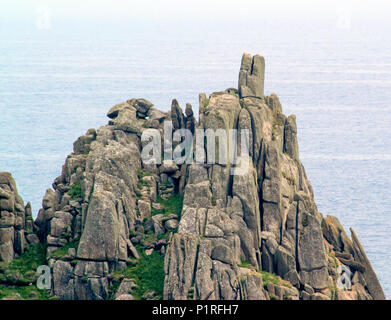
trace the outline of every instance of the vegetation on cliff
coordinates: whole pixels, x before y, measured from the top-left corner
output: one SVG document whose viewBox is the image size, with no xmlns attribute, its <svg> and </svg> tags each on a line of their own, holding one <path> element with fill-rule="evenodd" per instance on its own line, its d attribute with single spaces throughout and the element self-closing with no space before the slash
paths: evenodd
<svg viewBox="0 0 391 320">
<path fill-rule="evenodd" d="M 48 291 L 44 289 L 42 290 L 37 288 L 36 284 L 37 276 L 36 271 L 38 267 L 47 263 L 45 255 L 46 255 L 46 246 L 40 243 L 27 248 L 26 250 L 21 256 L 16 258 L 11 263 L 0 262 L 0 299 L 51 299 L 52 297 Z"/>
</svg>

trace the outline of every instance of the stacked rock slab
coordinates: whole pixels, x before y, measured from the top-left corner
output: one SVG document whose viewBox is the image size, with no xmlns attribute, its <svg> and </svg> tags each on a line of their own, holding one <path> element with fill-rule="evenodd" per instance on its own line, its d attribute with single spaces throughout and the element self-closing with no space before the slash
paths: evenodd
<svg viewBox="0 0 391 320">
<path fill-rule="evenodd" d="M 135 298 L 128 292 L 136 285 L 131 279 L 124 279 L 115 294 L 111 293 L 112 273 L 126 268 L 130 260 L 139 259 L 142 249 L 146 255 L 154 250 L 165 256 L 164 299 L 250 299 L 254 300 L 277 299 L 303 300 L 354 299 L 384 299 L 384 293 L 369 261 L 354 232 L 351 241 L 336 218 L 331 216 L 323 217 L 316 207 L 312 188 L 299 157 L 296 120 L 294 115 L 286 117 L 276 94 L 264 96 L 264 80 L 265 62 L 263 56 L 244 54 L 240 68 L 238 89 L 231 88 L 210 95 L 200 94 L 199 122 L 195 119 L 191 105 L 187 104 L 184 112 L 174 98 L 169 112 L 159 111 L 146 99 L 131 99 L 116 105 L 108 111 L 109 123 L 97 130 L 90 129 L 75 141 L 73 153 L 67 157 L 61 173 L 44 196 L 37 218 L 33 225 L 30 205 L 24 206 L 10 174 L 0 172 L 0 260 L 9 261 L 23 252 L 24 244 L 43 243 L 47 245 L 47 259 L 53 275 L 52 293 L 61 299 L 106 299 L 112 296 L 119 300 Z M 157 129 L 164 138 L 165 121 L 171 122 L 173 130 L 187 129 L 194 134 L 197 129 L 227 130 L 236 129 L 240 132 L 248 131 L 249 158 L 239 153 L 235 162 L 230 159 L 224 164 L 220 163 L 219 140 L 215 142 L 216 164 L 177 164 L 171 160 L 166 160 L 161 164 L 142 162 L 141 151 L 148 142 L 140 140 L 144 130 Z M 161 214 L 162 202 L 174 196 L 183 196 L 183 206 L 180 216 L 173 212 Z M 336 290 L 342 265 L 349 270 L 351 286 L 348 290 Z M 143 244 L 144 235 L 152 233 L 157 237 L 170 234 L 166 239 Z M 162 138 L 161 153 L 170 153 L 179 142 L 167 146 Z M 201 152 L 205 161 L 210 154 L 205 145 Z M 236 146 L 228 143 L 228 152 L 234 152 Z M 248 163 L 248 170 L 242 170 L 242 164 Z M 280 280 L 267 282 L 268 276 Z M 153 293 L 145 297 L 153 299 Z"/>
<path fill-rule="evenodd" d="M 61 175 L 53 182 L 53 190 L 49 189 L 44 197 L 43 206 L 38 215 L 36 223 L 39 228 L 41 239 L 48 244 L 47 256 L 53 272 L 53 293 L 62 299 L 107 299 L 110 274 L 113 270 L 124 269 L 130 257 L 138 257 L 137 251 L 130 240 L 130 232 L 136 231 L 137 223 L 147 217 L 140 215 L 144 212 L 137 208 L 141 206 L 135 194 L 138 178 L 137 171 L 141 168 L 140 155 L 140 136 L 144 128 L 148 127 L 147 122 L 159 120 L 160 112 L 156 112 L 147 121 L 146 119 L 154 109 L 149 101 L 142 99 L 133 99 L 115 106 L 109 112 L 109 125 L 103 126 L 96 131 L 91 129 L 74 143 L 74 151 L 66 160 Z M 75 248 L 60 258 L 55 254 L 57 249 L 73 243 Z"/>
<path fill-rule="evenodd" d="M 181 168 L 176 165 L 164 164 L 158 167 L 154 164 L 144 165 L 141 161 L 141 150 L 143 145 L 140 138 L 143 131 L 152 128 L 163 131 L 163 120 L 171 119 L 171 115 L 154 108 L 151 102 L 144 99 L 132 99 L 116 105 L 108 111 L 109 124 L 101 127 L 97 130 L 89 129 L 86 134 L 75 141 L 73 153 L 67 157 L 60 176 L 53 182 L 53 189 L 48 189 L 42 203 L 42 207 L 35 222 L 38 229 L 41 241 L 47 243 L 47 258 L 53 273 L 53 294 L 62 299 L 87 299 L 99 300 L 108 298 L 113 271 L 125 269 L 129 260 L 139 258 L 139 254 L 135 246 L 143 234 L 151 230 L 157 235 L 164 234 L 176 229 L 178 223 L 176 214 L 167 215 L 157 214 L 152 217 L 151 210 L 160 210 L 156 197 L 166 198 L 175 193 L 175 186 L 181 183 Z M 161 241 L 148 248 L 164 251 L 165 242 Z M 63 247 L 70 249 L 59 256 L 58 252 Z"/>
<path fill-rule="evenodd" d="M 0 261 L 11 262 L 16 257 L 20 255 L 24 252 L 26 246 L 39 240 L 33 232 L 33 224 L 31 212 L 31 206 L 29 202 L 25 207 L 22 199 L 18 193 L 15 182 L 11 174 L 6 172 L 0 172 Z"/>
</svg>

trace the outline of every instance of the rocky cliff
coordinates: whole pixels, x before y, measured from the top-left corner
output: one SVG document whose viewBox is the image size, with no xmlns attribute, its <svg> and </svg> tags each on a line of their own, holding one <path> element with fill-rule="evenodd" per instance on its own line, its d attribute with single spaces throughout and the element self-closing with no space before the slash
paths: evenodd
<svg viewBox="0 0 391 320">
<path fill-rule="evenodd" d="M 28 296 L 24 288 L 36 280 L 35 269 L 39 261 L 50 265 L 52 276 L 50 295 L 62 299 L 273 299 L 299 300 L 360 299 L 385 299 L 383 291 L 363 248 L 353 230 L 351 241 L 336 217 L 322 215 L 317 209 L 312 188 L 300 159 L 295 115 L 285 116 L 278 98 L 275 94 L 264 96 L 265 62 L 263 56 L 244 54 L 240 68 L 238 88 L 199 96 L 199 121 L 195 119 L 191 105 L 187 104 L 184 113 L 175 99 L 169 112 L 159 111 L 146 99 L 132 99 L 114 106 L 107 115 L 110 119 L 108 125 L 89 130 L 74 143 L 74 152 L 67 157 L 61 174 L 47 191 L 34 224 L 29 203 L 25 208 L 10 174 L 0 172 L 0 279 L 0 297 L 28 298 L 39 296 L 41 292 Z M 237 162 L 217 163 L 186 163 L 179 165 L 172 161 L 164 161 L 161 165 L 142 161 L 141 152 L 146 143 L 141 140 L 142 132 L 151 128 L 160 130 L 162 137 L 165 121 L 171 122 L 174 129 L 187 129 L 194 133 L 199 129 L 249 131 L 247 146 L 249 151 L 248 168 L 244 174 L 234 174 L 239 168 Z M 17 270 L 26 261 L 32 270 Z M 207 158 L 209 148 L 203 148 L 203 156 Z M 236 148 L 228 143 L 228 150 Z"/>
</svg>

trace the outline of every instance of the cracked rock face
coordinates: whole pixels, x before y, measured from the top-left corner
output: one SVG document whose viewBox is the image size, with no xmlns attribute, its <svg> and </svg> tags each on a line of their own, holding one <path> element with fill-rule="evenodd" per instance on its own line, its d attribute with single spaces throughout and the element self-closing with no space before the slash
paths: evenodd
<svg viewBox="0 0 391 320">
<path fill-rule="evenodd" d="M 260 99 L 264 99 L 264 83 L 265 65 L 265 61 L 263 56 L 259 55 L 252 56 L 248 53 L 244 53 L 242 59 L 241 66 L 239 74 L 239 84 L 238 82 L 239 96 L 242 98 L 251 97 Z"/>
<path fill-rule="evenodd" d="M 294 115 L 284 116 L 280 101 L 275 94 L 264 96 L 265 59 L 261 56 L 244 54 L 239 74 L 238 90 L 232 88 L 209 95 L 199 94 L 199 122 L 194 116 L 191 104 L 187 104 L 184 112 L 175 98 L 169 112 L 159 111 L 146 99 L 131 99 L 116 105 L 108 111 L 109 123 L 97 130 L 90 129 L 74 142 L 74 152 L 67 157 L 61 173 L 44 196 L 37 218 L 33 224 L 29 203 L 25 208 L 10 174 L 0 172 L 0 260 L 8 262 L 24 252 L 24 247 L 38 242 L 47 243 L 46 256 L 53 275 L 52 293 L 62 299 L 106 299 L 110 297 L 120 300 L 135 298 L 131 292 L 137 284 L 130 279 L 122 279 L 117 291 L 113 293 L 113 275 L 127 268 L 128 264 L 156 252 L 164 259 L 164 299 L 236 300 L 241 299 L 266 300 L 270 299 L 307 300 L 351 299 L 385 299 L 384 294 L 374 271 L 356 235 L 352 232 L 352 242 L 336 217 L 322 215 L 317 209 L 312 188 L 299 157 L 296 119 Z M 239 154 L 236 163 L 231 159 L 220 165 L 219 139 L 215 141 L 215 164 L 177 164 L 167 160 L 163 164 L 143 163 L 141 135 L 148 128 L 158 129 L 163 138 L 164 121 L 171 121 L 173 129 L 187 129 L 194 133 L 199 129 L 248 131 L 248 169 L 238 174 L 245 155 Z M 350 271 L 351 288 L 345 291 L 336 289 L 342 265 Z M 211 155 L 207 145 L 202 151 L 205 160 Z M 153 300 L 155 292 L 145 292 L 144 298 Z M 235 146 L 228 143 L 228 152 L 235 150 Z M 175 203 L 181 206 L 173 210 Z"/>
<path fill-rule="evenodd" d="M 0 172 L 0 261 L 10 262 L 16 257 L 24 253 L 25 247 L 29 242 L 28 238 L 31 242 L 36 241 L 36 237 L 27 237 L 32 231 L 32 225 L 31 206 L 29 202 L 26 207 L 25 207 L 22 199 L 18 193 L 15 182 L 11 174 L 6 172 Z"/>
<path fill-rule="evenodd" d="M 239 94 L 232 92 L 214 93 L 209 98 L 209 104 L 205 106 L 205 96 L 200 94 L 200 127 L 207 129 L 250 129 L 249 149 L 251 158 L 248 172 L 244 175 L 230 176 L 229 169 L 232 165 L 222 166 L 218 164 L 207 166 L 192 164 L 189 169 L 190 177 L 186 186 L 184 204 L 178 232 L 168 247 L 165 264 L 166 277 L 164 294 L 166 299 L 185 299 L 191 289 L 199 299 L 264 299 L 268 296 L 261 279 L 249 277 L 241 266 L 245 262 L 256 269 L 278 275 L 300 291 L 309 290 L 300 298 L 317 299 L 332 299 L 338 275 L 337 268 L 343 263 L 336 256 L 341 252 L 352 251 L 353 246 L 341 227 L 339 231 L 327 230 L 327 221 L 317 209 L 311 185 L 299 158 L 296 119 L 294 115 L 287 117 L 283 113 L 278 97 L 274 94 L 265 97 L 263 92 L 265 63 L 263 57 L 243 54 L 239 77 Z M 361 281 L 353 285 L 351 297 L 358 299 L 384 298 L 377 279 L 372 278 L 373 270 L 361 273 L 352 261 L 368 265 L 369 261 L 360 252 L 357 244 L 349 263 L 353 271 L 359 273 Z M 350 298 L 341 293 L 340 298 Z"/>
</svg>

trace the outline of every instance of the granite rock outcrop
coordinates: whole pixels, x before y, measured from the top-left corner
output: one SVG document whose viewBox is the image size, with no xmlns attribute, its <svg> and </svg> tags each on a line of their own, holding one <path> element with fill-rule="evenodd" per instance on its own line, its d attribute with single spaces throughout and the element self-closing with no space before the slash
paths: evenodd
<svg viewBox="0 0 391 320">
<path fill-rule="evenodd" d="M 159 111 L 146 99 L 133 99 L 114 105 L 107 114 L 109 123 L 97 129 L 90 129 L 75 141 L 73 152 L 66 158 L 61 174 L 46 192 L 36 219 L 32 220 L 31 205 L 25 206 L 9 173 L 0 173 L 0 260 L 8 263 L 22 255 L 26 248 L 39 244 L 45 245 L 45 258 L 52 272 L 51 294 L 61 299 L 118 300 L 146 299 L 257 300 L 278 299 L 282 300 L 385 299 L 381 286 L 360 242 L 352 229 L 352 241 L 336 217 L 322 215 L 316 206 L 313 189 L 300 160 L 296 116 L 285 116 L 277 94 L 264 95 L 265 59 L 259 55 L 243 54 L 237 89 L 231 88 L 224 91 L 199 95 L 199 120 L 195 119 L 192 106 L 187 104 L 184 112 L 175 98 L 168 112 Z M 215 163 L 178 163 L 165 159 L 162 164 L 143 162 L 141 153 L 146 144 L 141 138 L 145 130 L 155 129 L 164 137 L 164 122 L 170 122 L 174 130 L 186 129 L 197 136 L 201 130 L 249 132 L 246 142 L 248 155 L 239 153 L 240 148 L 227 139 L 228 153 L 237 155 L 222 164 L 222 152 L 215 153 Z M 210 155 L 209 142 L 200 150 L 206 160 Z M 160 142 L 162 154 L 169 152 L 163 138 Z M 9 283 L 9 277 L 0 278 L 0 286 Z M 219 151 L 220 140 L 216 140 L 214 149 Z"/>
</svg>

